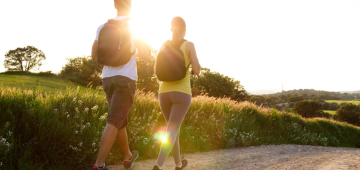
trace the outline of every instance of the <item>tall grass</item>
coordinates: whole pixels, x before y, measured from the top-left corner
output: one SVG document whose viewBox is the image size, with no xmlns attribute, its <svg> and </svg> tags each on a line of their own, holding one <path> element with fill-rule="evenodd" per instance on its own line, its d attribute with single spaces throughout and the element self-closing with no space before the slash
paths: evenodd
<svg viewBox="0 0 360 170">
<path fill-rule="evenodd" d="M 108 109 L 105 95 L 92 89 L 68 88 L 65 92 L 53 93 L 47 93 L 42 89 L 27 90 L 0 86 L 0 161 L 5 169 L 85 169 L 90 167 L 95 161 L 101 135 L 103 130 Z M 332 146 L 359 147 L 360 135 L 360 129 L 354 126 L 325 119 L 304 119 L 299 116 L 289 113 L 280 112 L 276 110 L 260 107 L 248 102 L 239 103 L 230 100 L 201 96 L 193 98 L 192 104 L 180 130 L 180 142 L 182 154 L 224 148 L 268 144 L 294 144 Z M 130 112 L 128 132 L 130 147 L 139 151 L 141 158 L 155 158 L 158 154 L 160 143 L 156 140 L 155 135 L 158 131 L 166 126 L 165 120 L 161 113 L 158 101 L 154 94 L 136 91 L 134 104 Z M 115 143 L 107 159 L 107 164 L 118 164 L 121 159 L 121 151 Z"/>
</svg>

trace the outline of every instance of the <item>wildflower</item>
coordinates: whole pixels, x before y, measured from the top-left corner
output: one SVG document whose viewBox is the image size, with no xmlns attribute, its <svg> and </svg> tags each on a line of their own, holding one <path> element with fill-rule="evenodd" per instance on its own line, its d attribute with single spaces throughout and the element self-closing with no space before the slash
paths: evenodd
<svg viewBox="0 0 360 170">
<path fill-rule="evenodd" d="M 76 100 L 76 96 L 74 99 L 73 97 L 73 102 L 77 101 Z"/>
<path fill-rule="evenodd" d="M 78 131 L 75 131 L 75 134 L 78 134 Z"/>
<path fill-rule="evenodd" d="M 96 145 L 96 143 L 93 143 L 92 146 L 95 147 Z"/>
<path fill-rule="evenodd" d="M 85 126 L 90 127 L 90 123 L 89 122 L 85 124 L 87 125 Z"/>
<path fill-rule="evenodd" d="M 81 126 L 81 130 L 85 128 L 87 126 L 83 125 Z"/>
<path fill-rule="evenodd" d="M 54 109 L 54 112 L 57 112 L 57 109 Z"/>
<path fill-rule="evenodd" d="M 75 110 L 78 114 L 79 112 L 78 108 L 75 108 Z"/>
<path fill-rule="evenodd" d="M 87 112 L 89 111 L 89 108 L 85 108 L 84 111 Z"/>
<path fill-rule="evenodd" d="M 70 115 L 68 113 L 67 117 L 68 119 Z"/>
<path fill-rule="evenodd" d="M 94 105 L 96 106 L 92 107 L 93 112 L 94 111 L 98 109 L 98 105 Z"/>
<path fill-rule="evenodd" d="M 77 101 L 79 102 L 77 103 L 82 104 L 82 101 L 80 100 Z"/>
<path fill-rule="evenodd" d="M 0 162 L 0 166 L 4 165 L 2 164 L 4 163 Z"/>
<path fill-rule="evenodd" d="M 94 149 L 94 152 L 98 151 L 96 150 L 98 149 Z"/>
<path fill-rule="evenodd" d="M 80 141 L 79 146 L 82 146 L 83 142 L 81 142 Z"/>
<path fill-rule="evenodd" d="M 10 131 L 9 130 L 7 135 L 10 136 L 12 135 L 12 132 Z"/>
<path fill-rule="evenodd" d="M 6 143 L 6 139 L 4 138 L 2 138 L 0 142 L 5 145 Z"/>
</svg>

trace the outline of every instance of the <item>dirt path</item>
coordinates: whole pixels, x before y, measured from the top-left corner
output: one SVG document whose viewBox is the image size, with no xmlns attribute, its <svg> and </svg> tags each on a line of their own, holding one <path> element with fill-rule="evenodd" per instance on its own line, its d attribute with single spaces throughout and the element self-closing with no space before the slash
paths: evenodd
<svg viewBox="0 0 360 170">
<path fill-rule="evenodd" d="M 360 149 L 348 148 L 311 146 L 299 145 L 269 145 L 267 146 L 263 146 L 239 148 L 230 149 L 199 153 L 185 155 L 185 157 L 189 162 L 187 170 L 220 170 L 229 169 L 236 170 L 240 169 L 249 170 L 294 170 L 292 169 L 301 170 L 315 169 L 328 170 L 332 169 L 337 170 L 339 169 L 360 170 Z M 133 170 L 151 170 L 156 161 L 157 160 L 145 160 L 141 161 L 135 162 Z M 174 162 L 172 157 L 169 157 L 166 162 L 163 168 L 165 170 L 174 170 Z M 123 170 L 122 165 L 111 166 L 111 170 Z"/>
</svg>

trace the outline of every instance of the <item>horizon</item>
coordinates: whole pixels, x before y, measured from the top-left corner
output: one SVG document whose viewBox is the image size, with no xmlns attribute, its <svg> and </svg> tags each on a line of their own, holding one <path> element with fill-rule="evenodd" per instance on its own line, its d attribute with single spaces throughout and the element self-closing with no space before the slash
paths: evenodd
<svg viewBox="0 0 360 170">
<path fill-rule="evenodd" d="M 270 2 L 265 0 L 253 1 L 227 1 L 220 4 L 216 1 L 202 0 L 195 1 L 185 0 L 180 2 L 172 0 L 141 1 L 133 0 L 132 10 L 129 16 L 133 19 L 135 30 L 139 38 L 145 39 L 154 49 L 158 50 L 163 42 L 171 37 L 170 22 L 174 16 L 180 16 L 185 19 L 187 26 L 187 34 L 185 38 L 194 42 L 201 66 L 238 80 L 248 92 L 271 89 L 281 89 L 283 83 L 285 91 L 296 89 L 309 89 L 329 91 L 355 91 L 360 90 L 360 81 L 356 81 L 357 66 L 360 60 L 360 19 L 360 2 L 353 0 L 345 1 L 333 0 L 305 1 L 296 0 L 292 1 L 275 0 Z M 28 0 L 0 1 L 0 23 L 7 26 L 1 27 L 1 32 L 5 33 L 4 39 L 0 43 L 0 62 L 3 63 L 5 53 L 18 47 L 33 46 L 43 51 L 47 57 L 39 71 L 48 71 L 59 72 L 62 66 L 66 65 L 66 58 L 71 58 L 79 56 L 89 56 L 98 26 L 116 15 L 112 0 L 104 1 L 71 1 L 67 0 L 54 2 L 43 0 L 36 1 Z M 2 64 L 0 72 L 6 71 Z M 85 4 L 87 8 L 80 8 Z M 214 11 L 219 13 L 214 16 Z"/>
</svg>

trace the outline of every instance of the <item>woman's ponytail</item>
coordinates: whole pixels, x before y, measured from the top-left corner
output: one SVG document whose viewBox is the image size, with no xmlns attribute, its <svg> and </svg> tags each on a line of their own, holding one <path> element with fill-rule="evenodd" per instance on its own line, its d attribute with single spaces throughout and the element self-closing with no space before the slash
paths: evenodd
<svg viewBox="0 0 360 170">
<path fill-rule="evenodd" d="M 182 38 L 181 37 L 179 28 L 175 27 L 176 28 L 173 28 L 172 43 L 173 47 L 174 45 L 175 47 Z"/>
<path fill-rule="evenodd" d="M 172 45 L 176 46 L 182 38 L 181 35 L 182 32 L 186 30 L 186 25 L 184 19 L 180 17 L 174 17 L 172 20 L 171 25 L 173 34 L 172 37 Z"/>
</svg>

